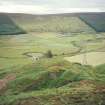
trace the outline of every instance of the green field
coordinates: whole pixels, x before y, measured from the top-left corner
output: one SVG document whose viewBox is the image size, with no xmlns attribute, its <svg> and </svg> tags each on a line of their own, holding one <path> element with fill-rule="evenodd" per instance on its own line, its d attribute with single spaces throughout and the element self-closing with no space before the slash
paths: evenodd
<svg viewBox="0 0 105 105">
<path fill-rule="evenodd" d="M 17 25 L 28 33 L 21 34 L 15 35 L 17 34 L 11 35 L 0 35 L 0 105 L 104 105 L 105 101 L 105 58 L 104 60 L 105 52 L 105 32 L 98 33 L 91 27 L 76 16 L 74 15 L 69 17 L 64 15 L 65 16 L 43 16 L 45 17 L 38 16 L 33 16 L 22 14 L 14 15 L 8 14 L 9 17 L 11 15 L 11 19 L 16 22 Z M 86 55 L 89 65 L 81 64 L 80 60 L 83 59 L 79 56 L 83 56 L 86 51 Z M 71 61 L 74 60 L 74 62 Z"/>
<path fill-rule="evenodd" d="M 105 54 L 105 52 L 89 52 L 91 53 L 86 53 L 74 56 L 70 57 L 65 57 L 65 60 L 72 62 L 79 63 L 83 64 L 86 63 L 86 65 L 90 65 L 97 66 L 95 65 L 105 64 L 105 58 L 104 60 Z M 85 60 L 85 61 L 84 62 L 84 60 Z"/>
<path fill-rule="evenodd" d="M 4 36 L 0 36 L 0 69 L 6 68 L 14 66 L 20 66 L 24 64 L 32 63 L 33 62 L 31 57 L 27 57 L 24 53 L 30 52 L 36 52 L 45 53 L 49 50 L 51 50 L 54 55 L 60 56 L 73 55 L 82 52 L 82 51 L 84 48 L 81 49 L 82 45 L 80 44 L 84 42 L 84 40 L 87 44 L 86 43 L 87 49 L 88 51 L 92 51 L 100 49 L 104 47 L 104 39 L 102 39 L 99 41 L 99 39 L 96 39 L 96 38 L 95 34 L 91 35 L 88 34 L 84 36 L 84 33 L 83 35 L 81 34 L 76 35 L 76 36 L 65 37 L 60 34 L 56 33 L 29 33 L 31 34 L 18 35 L 10 36 L 12 35 Z M 89 42 L 87 41 L 92 40 Z M 105 37 L 105 35 L 102 36 Z M 64 35 L 66 36 L 66 34 Z M 26 61 L 28 62 L 25 62 Z"/>
</svg>

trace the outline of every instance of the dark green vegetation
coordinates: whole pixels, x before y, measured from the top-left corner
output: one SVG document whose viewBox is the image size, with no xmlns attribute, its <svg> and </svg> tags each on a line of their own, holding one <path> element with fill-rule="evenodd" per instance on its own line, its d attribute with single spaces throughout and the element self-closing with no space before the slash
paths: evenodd
<svg viewBox="0 0 105 105">
<path fill-rule="evenodd" d="M 53 56 L 52 52 L 50 51 L 52 50 L 48 50 L 45 55 L 46 55 L 47 58 L 52 58 Z"/>
<path fill-rule="evenodd" d="M 92 26 L 80 19 L 80 15 L 82 16 L 83 14 L 67 14 L 39 16 L 35 15 L 19 14 L 5 14 L 9 16 L 4 18 L 10 22 L 6 22 L 10 28 L 12 22 L 12 26 L 26 31 L 28 34 L 12 35 L 5 35 L 10 34 L 8 30 L 4 35 L 0 35 L 0 105 L 104 105 L 105 103 L 105 64 L 101 63 L 102 64 L 94 67 L 91 65 L 84 65 L 77 63 L 72 63 L 65 60 L 63 58 L 83 53 L 84 51 L 91 52 L 98 52 L 100 51 L 105 52 L 105 33 L 103 32 L 97 33 Z M 102 18 L 98 20 L 97 19 L 96 24 L 100 21 L 102 21 Z M 105 13 L 103 13 L 97 13 L 101 15 Z M 7 30 L 9 29 L 3 28 Z"/>
<path fill-rule="evenodd" d="M 25 34 L 26 32 L 18 26 L 17 26 L 15 22 L 12 21 L 11 17 L 10 17 L 6 14 L 2 14 L 4 13 L 0 14 L 0 35 L 12 35 L 16 34 L 14 35 L 19 34 Z"/>
<path fill-rule="evenodd" d="M 80 15 L 80 19 L 81 19 L 87 24 L 98 32 L 105 32 L 105 21 L 104 23 L 105 19 L 105 14 L 87 14 L 85 15 Z"/>
</svg>

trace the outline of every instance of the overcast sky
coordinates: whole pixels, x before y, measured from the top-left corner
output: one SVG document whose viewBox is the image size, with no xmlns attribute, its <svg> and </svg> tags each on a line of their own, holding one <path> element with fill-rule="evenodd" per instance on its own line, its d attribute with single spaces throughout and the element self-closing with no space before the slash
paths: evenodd
<svg viewBox="0 0 105 105">
<path fill-rule="evenodd" d="M 0 0 L 0 12 L 4 12 L 19 13 L 25 13 L 40 14 L 45 14 L 58 13 L 62 13 L 77 12 L 105 12 L 105 0 Z"/>
</svg>

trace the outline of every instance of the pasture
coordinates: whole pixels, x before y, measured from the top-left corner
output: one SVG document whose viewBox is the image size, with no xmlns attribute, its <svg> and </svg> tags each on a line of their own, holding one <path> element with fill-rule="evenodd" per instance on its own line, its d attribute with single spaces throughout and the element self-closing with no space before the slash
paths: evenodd
<svg viewBox="0 0 105 105">
<path fill-rule="evenodd" d="M 105 34 L 103 31 L 99 33 L 91 26 L 78 17 L 82 14 L 71 14 L 49 15 L 37 16 L 25 14 L 8 14 L 9 18 L 4 16 L 0 21 L 1 26 L 0 27 L 0 105 L 104 105 L 105 101 L 105 59 Z M 14 33 L 17 32 L 23 32 L 24 29 L 26 33 Z M 96 22 L 97 27 L 99 27 L 97 24 Z M 13 23 L 11 26 L 11 22 Z"/>
<path fill-rule="evenodd" d="M 62 38 L 62 35 L 58 33 L 30 33 L 28 34 L 18 35 L 10 36 L 12 35 L 4 36 L 0 36 L 0 69 L 14 67 L 16 66 L 17 67 L 31 63 L 33 63 L 32 60 L 33 59 L 23 54 L 29 52 L 31 53 L 32 52 L 36 53 L 35 52 L 45 53 L 49 50 L 51 50 L 53 54 L 54 55 L 64 57 L 62 56 L 71 55 L 69 56 L 77 54 L 83 51 L 84 49 L 81 44 L 82 43 L 86 42 L 87 50 L 87 51 L 102 50 L 103 50 L 104 44 L 105 43 L 104 39 L 102 39 L 98 40 L 94 33 L 93 35 L 88 34 L 84 35 L 85 34 L 79 34 L 72 36 L 70 34 L 70 37 L 66 37 L 66 33 Z M 102 35 L 104 38 L 105 36 L 104 34 L 103 34 Z"/>
<path fill-rule="evenodd" d="M 86 53 L 74 56 L 70 57 L 65 57 L 64 59 L 70 62 L 79 63 L 85 65 L 83 64 L 88 65 L 97 66 L 98 65 L 105 64 L 105 52 L 89 52 L 91 53 Z"/>
</svg>

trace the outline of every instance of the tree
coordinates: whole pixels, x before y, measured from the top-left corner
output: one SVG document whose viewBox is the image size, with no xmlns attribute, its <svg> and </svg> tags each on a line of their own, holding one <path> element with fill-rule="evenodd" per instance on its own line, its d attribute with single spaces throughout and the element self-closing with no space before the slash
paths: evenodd
<svg viewBox="0 0 105 105">
<path fill-rule="evenodd" d="M 53 55 L 51 51 L 52 50 L 48 50 L 46 54 L 46 57 L 51 58 L 53 57 Z"/>
</svg>

